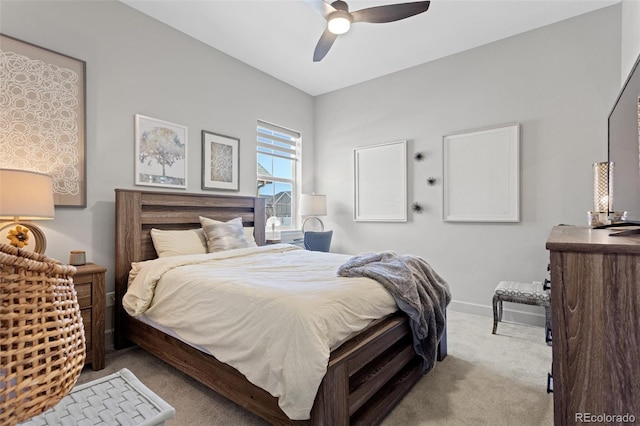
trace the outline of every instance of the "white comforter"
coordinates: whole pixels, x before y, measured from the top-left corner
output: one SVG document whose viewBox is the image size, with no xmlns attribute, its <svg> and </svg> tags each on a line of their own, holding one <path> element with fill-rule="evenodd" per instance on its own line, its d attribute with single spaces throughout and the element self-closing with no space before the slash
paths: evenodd
<svg viewBox="0 0 640 426">
<path fill-rule="evenodd" d="M 145 315 L 152 320 L 171 329 L 186 341 L 205 348 L 219 360 L 233 366 L 255 384 L 279 399 L 279 406 L 293 420 L 308 419 L 319 386 L 326 371 L 331 348 L 373 321 L 397 310 L 393 297 L 378 283 L 368 278 L 345 278 L 336 276 L 337 268 L 351 257 L 347 255 L 306 251 L 292 245 L 278 244 L 254 248 L 239 249 L 209 254 L 162 258 L 133 265 L 131 285 L 123 300 L 125 308 L 131 315 Z"/>
</svg>

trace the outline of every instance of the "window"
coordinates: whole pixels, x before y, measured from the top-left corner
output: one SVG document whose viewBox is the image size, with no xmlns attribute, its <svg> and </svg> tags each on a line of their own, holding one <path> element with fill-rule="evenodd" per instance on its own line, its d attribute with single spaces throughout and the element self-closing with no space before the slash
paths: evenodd
<svg viewBox="0 0 640 426">
<path fill-rule="evenodd" d="M 296 224 L 296 218 L 297 184 L 300 171 L 299 165 L 300 153 L 300 133 L 262 121 L 258 121 L 257 126 L 257 195 L 265 199 L 268 229 L 281 228 L 293 228 Z"/>
</svg>

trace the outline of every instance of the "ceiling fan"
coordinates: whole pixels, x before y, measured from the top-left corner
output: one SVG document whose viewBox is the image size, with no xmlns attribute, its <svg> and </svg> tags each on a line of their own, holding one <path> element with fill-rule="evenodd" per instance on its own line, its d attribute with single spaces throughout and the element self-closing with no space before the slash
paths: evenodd
<svg viewBox="0 0 640 426">
<path fill-rule="evenodd" d="M 362 22 L 375 23 L 385 23 L 392 22 L 407 18 L 427 11 L 431 1 L 421 1 L 395 4 L 372 7 L 351 12 L 350 13 L 348 5 L 345 1 L 339 0 L 335 1 L 330 4 L 324 1 L 318 0 L 303 0 L 323 16 L 327 21 L 327 27 L 321 36 L 314 51 L 313 60 L 315 62 L 321 61 L 326 55 L 336 39 L 338 35 L 346 33 L 349 29 L 352 23 Z"/>
</svg>

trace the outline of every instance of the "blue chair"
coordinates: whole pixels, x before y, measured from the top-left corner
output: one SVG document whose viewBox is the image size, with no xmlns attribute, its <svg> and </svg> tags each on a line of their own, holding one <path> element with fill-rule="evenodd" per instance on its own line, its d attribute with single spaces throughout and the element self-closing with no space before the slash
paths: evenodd
<svg viewBox="0 0 640 426">
<path fill-rule="evenodd" d="M 304 234 L 304 245 L 306 250 L 314 251 L 329 252 L 330 248 L 333 231 L 325 231 L 321 232 L 311 231 L 305 231 Z"/>
</svg>

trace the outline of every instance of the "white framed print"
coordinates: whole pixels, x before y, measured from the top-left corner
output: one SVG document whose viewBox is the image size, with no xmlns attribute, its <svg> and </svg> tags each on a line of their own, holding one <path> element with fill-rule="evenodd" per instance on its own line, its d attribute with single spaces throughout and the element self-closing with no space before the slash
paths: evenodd
<svg viewBox="0 0 640 426">
<path fill-rule="evenodd" d="M 362 147 L 354 149 L 354 179 L 355 183 L 354 216 L 354 221 L 389 222 L 407 222 L 407 144 L 406 140 Z"/>
<path fill-rule="evenodd" d="M 519 189 L 520 183 L 519 124 L 517 123 L 443 136 L 443 220 L 454 222 L 520 222 L 520 204 Z"/>
<path fill-rule="evenodd" d="M 239 139 L 203 130 L 202 133 L 202 189 L 211 189 L 235 191 L 239 191 Z"/>
<path fill-rule="evenodd" d="M 154 186 L 182 189 L 187 189 L 187 144 L 188 130 L 186 126 L 137 114 L 135 114 L 135 185 Z"/>
</svg>

